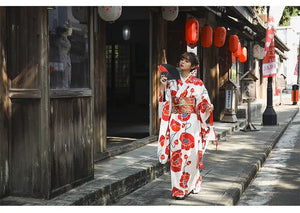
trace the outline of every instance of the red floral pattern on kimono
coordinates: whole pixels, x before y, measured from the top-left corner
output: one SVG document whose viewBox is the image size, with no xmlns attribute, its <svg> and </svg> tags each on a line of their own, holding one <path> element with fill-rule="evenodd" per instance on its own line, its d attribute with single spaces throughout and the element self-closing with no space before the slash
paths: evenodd
<svg viewBox="0 0 300 213">
<path fill-rule="evenodd" d="M 175 197 L 181 197 L 185 195 L 185 192 L 175 187 L 173 187 L 172 190 L 172 195 Z"/>
<path fill-rule="evenodd" d="M 191 134 L 184 132 L 180 135 L 181 147 L 181 149 L 190 150 L 188 149 L 194 148 L 194 138 Z"/>
<path fill-rule="evenodd" d="M 182 164 L 182 160 L 183 161 L 181 157 L 182 155 L 181 150 L 178 150 L 172 153 L 170 164 L 171 168 L 171 169 L 173 172 L 177 172 L 181 171 Z"/>
<path fill-rule="evenodd" d="M 187 183 L 188 183 L 190 177 L 189 173 L 185 172 L 183 172 L 183 173 L 180 180 L 180 186 L 183 188 L 187 188 L 188 187 Z"/>
<path fill-rule="evenodd" d="M 172 80 L 168 80 L 166 92 L 166 99 L 165 103 L 161 97 L 159 97 L 159 109 L 160 123 L 159 140 L 157 152 L 160 163 L 164 164 L 170 161 L 171 172 L 172 194 L 175 197 L 181 197 L 193 191 L 195 193 L 199 192 L 201 183 L 200 169 L 203 168 L 203 158 L 207 145 L 203 139 L 209 128 L 205 125 L 209 115 L 206 111 L 206 106 L 210 104 L 210 99 L 207 91 L 202 81 L 191 75 L 186 79 Z M 177 114 L 171 112 L 172 108 L 172 98 L 176 97 L 178 98 L 182 97 L 195 98 L 195 105 L 196 112 L 190 113 Z"/>
</svg>

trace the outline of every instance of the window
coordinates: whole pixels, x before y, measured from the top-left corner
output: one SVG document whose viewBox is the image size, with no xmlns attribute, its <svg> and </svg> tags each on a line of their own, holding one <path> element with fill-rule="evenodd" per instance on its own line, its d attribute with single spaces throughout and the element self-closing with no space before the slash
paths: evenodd
<svg viewBox="0 0 300 213">
<path fill-rule="evenodd" d="M 50 57 L 50 85 L 51 89 L 85 88 L 89 88 L 89 61 L 88 18 L 88 7 L 56 7 L 49 11 L 49 35 Z"/>
<path fill-rule="evenodd" d="M 107 45 L 106 48 L 106 60 L 107 64 L 108 82 L 108 88 L 110 88 L 114 87 L 114 90 L 118 93 L 128 93 L 130 88 L 130 81 L 129 83 L 130 75 L 130 46 L 128 45 Z"/>
</svg>

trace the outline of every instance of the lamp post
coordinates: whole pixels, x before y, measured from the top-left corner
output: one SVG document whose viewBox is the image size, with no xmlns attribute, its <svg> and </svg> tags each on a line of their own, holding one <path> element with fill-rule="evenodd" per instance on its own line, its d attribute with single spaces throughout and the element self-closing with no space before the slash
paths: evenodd
<svg viewBox="0 0 300 213">
<path fill-rule="evenodd" d="M 272 83 L 272 77 L 268 77 L 267 94 L 267 106 L 263 114 L 263 125 L 277 125 L 277 115 L 273 107 L 273 100 Z"/>
</svg>

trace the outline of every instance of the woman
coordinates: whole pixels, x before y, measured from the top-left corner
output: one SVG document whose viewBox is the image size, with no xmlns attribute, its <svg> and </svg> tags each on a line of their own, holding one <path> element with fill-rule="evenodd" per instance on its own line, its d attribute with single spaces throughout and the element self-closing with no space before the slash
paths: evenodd
<svg viewBox="0 0 300 213">
<path fill-rule="evenodd" d="M 200 171 L 203 167 L 202 157 L 207 146 L 204 136 L 208 133 L 209 129 L 205 122 L 213 110 L 213 106 L 210 101 L 207 91 L 201 80 L 196 78 L 191 72 L 197 69 L 199 62 L 197 57 L 194 53 L 186 52 L 181 55 L 179 63 L 180 73 L 180 79 L 176 80 L 167 80 L 167 77 L 162 75 L 160 80 L 162 85 L 161 93 L 159 101 L 160 126 L 158 150 L 158 156 L 160 163 L 165 164 L 170 160 L 172 189 L 172 196 L 177 199 L 182 199 L 190 193 L 199 193 L 201 181 Z M 166 100 L 163 102 L 162 94 L 165 90 Z"/>
</svg>

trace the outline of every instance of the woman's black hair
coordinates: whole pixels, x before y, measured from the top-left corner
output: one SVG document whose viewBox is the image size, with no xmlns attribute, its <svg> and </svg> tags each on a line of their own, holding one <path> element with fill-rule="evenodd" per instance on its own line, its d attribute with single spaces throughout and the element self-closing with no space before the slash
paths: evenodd
<svg viewBox="0 0 300 213">
<path fill-rule="evenodd" d="M 187 52 L 183 53 L 180 57 L 180 60 L 184 58 L 185 59 L 189 60 L 191 62 L 191 66 L 195 66 L 199 65 L 199 60 L 197 56 L 192 52 Z"/>
</svg>

